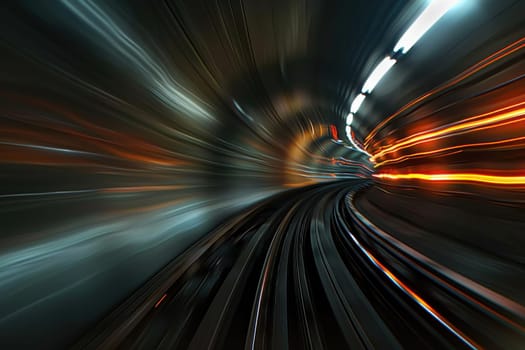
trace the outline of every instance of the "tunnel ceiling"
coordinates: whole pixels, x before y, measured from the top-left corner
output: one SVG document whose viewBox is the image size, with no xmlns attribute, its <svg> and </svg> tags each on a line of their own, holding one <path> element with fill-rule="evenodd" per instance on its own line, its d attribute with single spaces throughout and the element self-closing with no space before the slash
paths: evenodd
<svg viewBox="0 0 525 350">
<path fill-rule="evenodd" d="M 155 164 L 186 164 L 204 175 L 206 184 L 225 174 L 223 181 L 229 181 L 233 172 L 241 174 L 248 159 L 259 161 L 260 167 L 247 166 L 274 185 L 289 181 L 279 174 L 288 167 L 312 162 L 316 154 L 324 154 L 325 162 L 334 156 L 357 160 L 370 168 L 369 154 L 356 152 L 345 132 L 345 119 L 363 83 L 377 64 L 387 55 L 395 56 L 398 62 L 365 101 L 353 120 L 351 137 L 371 150 L 399 129 L 406 131 L 425 114 L 424 109 L 413 115 L 403 115 L 384 125 L 379 124 L 405 104 L 458 74 L 471 65 L 501 48 L 501 43 L 519 39 L 522 18 L 518 14 L 523 5 L 513 0 L 464 2 L 445 17 L 407 54 L 400 57 L 392 51 L 396 42 L 425 6 L 425 2 L 372 0 L 364 1 L 193 1 L 132 1 L 125 4 L 119 1 L 65 1 L 42 4 L 26 1 L 7 4 L 2 12 L 2 40 L 5 50 L 4 85 L 18 97 L 10 96 L 11 113 L 17 115 L 31 109 L 58 114 L 65 120 L 76 118 L 89 127 L 96 125 L 131 137 L 120 145 L 128 153 L 139 152 L 145 161 L 150 145 L 161 146 Z M 44 140 L 41 146 L 67 149 L 72 139 L 59 141 Z M 332 156 L 316 140 L 328 136 L 335 142 Z M 130 143 L 137 137 L 148 146 L 130 152 Z M 82 151 L 97 153 L 86 140 Z M 20 163 L 28 162 L 20 155 Z M 302 152 L 308 144 L 310 151 Z"/>
<path fill-rule="evenodd" d="M 257 184 L 267 182 L 274 185 L 291 182 L 282 173 L 288 168 L 312 162 L 311 155 L 324 150 L 301 151 L 318 138 L 327 137 L 330 123 L 342 130 L 343 115 L 348 107 L 348 97 L 372 54 L 388 40 L 388 31 L 406 5 L 396 1 L 336 1 L 215 2 L 191 1 L 127 2 L 58 2 L 36 4 L 30 1 L 7 4 L 2 14 L 2 41 L 6 49 L 3 82 L 9 91 L 7 104 L 13 117 L 30 113 L 46 115 L 57 135 L 40 139 L 42 125 L 33 125 L 32 117 L 26 117 L 24 130 L 15 121 L 12 127 L 25 137 L 10 136 L 25 145 L 42 146 L 49 149 L 79 150 L 88 155 L 101 153 L 93 139 L 118 139 L 118 163 L 143 163 L 140 167 L 165 166 L 156 176 L 174 177 L 184 183 L 197 181 L 207 186 L 231 181 L 232 175 L 252 171 Z M 13 157 L 16 164 L 28 164 L 41 157 L 40 163 L 64 166 L 74 173 L 65 154 L 33 154 L 26 148 Z M 110 158 L 87 156 L 85 164 L 107 167 Z M 338 144 L 338 154 L 347 158 L 365 159 L 359 154 Z M 78 140 L 73 134 L 89 130 L 89 139 Z M 105 155 L 113 157 L 116 151 L 106 148 Z M 175 165 L 184 165 L 187 170 L 181 173 Z M 196 176 L 190 179 L 184 174 L 194 171 Z"/>
<path fill-rule="evenodd" d="M 23 50 L 31 48 L 36 70 L 44 70 L 54 77 L 42 76 L 42 84 L 54 84 L 57 75 L 67 75 L 83 88 L 92 85 L 111 94 L 115 99 L 132 100 L 140 109 L 155 110 L 158 119 L 170 119 L 169 114 L 178 113 L 176 124 L 192 131 L 207 129 L 225 139 L 235 138 L 249 128 L 257 135 L 266 130 L 274 139 L 275 147 L 287 147 L 286 141 L 311 124 L 335 124 L 343 134 L 342 121 L 349 107 L 349 99 L 373 59 L 384 53 L 403 28 L 398 24 L 400 12 L 406 16 L 420 8 L 398 1 L 280 1 L 214 2 L 192 1 L 133 2 L 124 4 L 118 1 L 77 3 L 71 2 L 37 4 L 26 2 L 8 5 L 3 26 L 19 29 L 20 36 L 10 36 L 4 31 L 5 40 L 20 50 L 12 58 L 13 69 L 22 70 L 23 64 L 17 59 L 28 54 Z M 55 65 L 52 73 L 42 66 Z M 184 91 L 168 91 L 177 85 Z M 143 88 L 149 89 L 152 94 L 144 95 Z M 27 79 L 34 78 L 26 71 Z"/>
</svg>

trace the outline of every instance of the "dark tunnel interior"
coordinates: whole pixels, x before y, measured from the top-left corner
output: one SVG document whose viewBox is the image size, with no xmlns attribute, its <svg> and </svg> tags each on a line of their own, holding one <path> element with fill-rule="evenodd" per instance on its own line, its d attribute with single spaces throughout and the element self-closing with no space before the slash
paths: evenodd
<svg viewBox="0 0 525 350">
<path fill-rule="evenodd" d="M 525 349 L 525 0 L 5 0 L 0 7 L 0 349 Z"/>
</svg>

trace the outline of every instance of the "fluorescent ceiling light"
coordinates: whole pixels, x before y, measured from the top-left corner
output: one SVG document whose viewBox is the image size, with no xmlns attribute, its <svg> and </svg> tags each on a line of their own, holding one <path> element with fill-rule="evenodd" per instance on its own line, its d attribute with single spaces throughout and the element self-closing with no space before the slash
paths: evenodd
<svg viewBox="0 0 525 350">
<path fill-rule="evenodd" d="M 354 139 L 352 138 L 351 127 L 350 125 L 347 125 L 345 129 L 347 138 L 348 138 L 352 145 L 354 149 L 367 155 L 370 157 L 371 155 L 363 149 L 356 144 Z"/>
<path fill-rule="evenodd" d="M 351 105 L 351 108 L 350 113 L 356 113 L 360 107 L 365 98 L 365 95 L 363 94 L 358 94 L 354 99 Z"/>
<path fill-rule="evenodd" d="M 362 93 L 370 93 L 374 89 L 377 84 L 390 69 L 396 62 L 396 60 L 389 57 L 387 57 L 382 60 L 372 72 L 369 77 L 364 84 L 362 89 Z"/>
<path fill-rule="evenodd" d="M 353 121 L 353 116 L 355 116 L 351 113 L 349 113 L 346 118 L 346 125 L 349 126 L 351 125 Z"/>
<path fill-rule="evenodd" d="M 401 50 L 403 54 L 409 51 L 412 47 L 450 8 L 452 8 L 459 0 L 433 0 L 407 30 L 403 35 L 394 48 L 394 52 Z"/>
</svg>

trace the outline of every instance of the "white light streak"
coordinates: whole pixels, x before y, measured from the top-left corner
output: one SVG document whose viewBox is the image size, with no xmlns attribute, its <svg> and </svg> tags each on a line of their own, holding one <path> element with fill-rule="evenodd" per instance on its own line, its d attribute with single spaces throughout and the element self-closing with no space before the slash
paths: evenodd
<svg viewBox="0 0 525 350">
<path fill-rule="evenodd" d="M 382 60 L 372 72 L 369 77 L 364 84 L 362 89 L 362 93 L 370 93 L 374 89 L 377 84 L 390 69 L 396 62 L 396 60 L 391 58 L 387 56 Z"/>
<path fill-rule="evenodd" d="M 394 48 L 394 52 L 402 51 L 403 54 L 409 51 L 416 42 L 449 10 L 459 1 L 457 0 L 433 0 L 407 30 L 400 39 Z"/>
<path fill-rule="evenodd" d="M 349 126 L 352 124 L 354 115 L 353 113 L 349 113 L 346 118 L 346 125 Z"/>
<path fill-rule="evenodd" d="M 350 113 L 354 114 L 355 113 L 358 111 L 366 96 L 363 94 L 358 94 L 354 99 L 351 105 L 351 108 Z"/>
<path fill-rule="evenodd" d="M 242 107 L 236 102 L 238 101 L 233 100 L 233 103 L 235 107 L 239 112 L 240 113 L 247 119 L 252 122 L 254 121 L 253 117 L 252 117 L 246 113 Z"/>
<path fill-rule="evenodd" d="M 188 90 L 184 83 L 178 80 L 177 74 L 161 63 L 152 51 L 138 41 L 133 39 L 133 32 L 120 21 L 116 20 L 111 14 L 98 5 L 103 2 L 62 0 L 63 4 L 81 21 L 91 28 L 96 35 L 96 40 L 103 39 L 111 50 L 111 54 L 118 58 L 123 65 L 127 65 L 141 77 L 141 81 L 151 92 L 155 97 L 168 106 L 180 111 L 182 116 L 193 116 L 210 121 L 215 119 L 207 110 L 204 101 Z"/>
<path fill-rule="evenodd" d="M 347 125 L 345 129 L 347 138 L 348 138 L 354 148 L 354 149 L 367 155 L 370 157 L 371 155 L 365 150 L 356 144 L 356 143 L 352 136 L 351 130 L 351 126 L 349 125 Z"/>
</svg>

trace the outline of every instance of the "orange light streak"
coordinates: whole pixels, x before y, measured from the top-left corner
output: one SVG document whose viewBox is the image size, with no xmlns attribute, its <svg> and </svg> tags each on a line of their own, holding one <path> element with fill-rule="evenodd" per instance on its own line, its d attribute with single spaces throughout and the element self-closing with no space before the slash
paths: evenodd
<svg viewBox="0 0 525 350">
<path fill-rule="evenodd" d="M 463 121 L 442 129 L 430 132 L 426 132 L 417 134 L 399 141 L 399 142 L 384 148 L 370 158 L 375 161 L 380 157 L 392 152 L 410 147 L 420 143 L 430 141 L 434 139 L 451 133 L 465 130 L 485 127 L 492 124 L 501 123 L 520 116 L 525 115 L 525 102 L 521 102 L 521 103 L 490 112 L 468 118 Z M 521 108 L 509 111 L 507 110 L 519 107 Z"/>
<path fill-rule="evenodd" d="M 408 295 L 443 325 L 450 330 L 471 348 L 480 349 L 480 346 L 462 332 L 444 317 L 413 290 L 404 283 L 372 254 L 356 239 L 354 235 L 350 233 L 352 239 L 373 264 L 377 267 L 397 286 Z"/>
<path fill-rule="evenodd" d="M 469 148 L 483 147 L 490 146 L 495 146 L 508 144 L 520 141 L 525 141 L 525 136 L 495 141 L 466 144 L 459 145 L 438 149 L 424 152 L 420 152 L 407 155 L 392 159 L 389 159 L 375 164 L 376 168 L 382 166 L 389 164 L 397 164 L 405 161 L 409 159 L 441 153 L 452 150 L 461 150 Z M 452 153 L 457 153 L 456 151 Z"/>
<path fill-rule="evenodd" d="M 416 301 L 420 305 L 434 316 L 440 322 L 445 325 L 465 341 L 472 347 L 477 348 L 481 348 L 475 342 L 463 333 L 456 327 L 445 318 L 414 291 L 405 284 L 387 268 L 383 264 L 367 251 L 368 256 L 383 272 L 386 275 L 406 293 Z"/>
<path fill-rule="evenodd" d="M 416 173 L 400 174 L 381 173 L 379 174 L 373 174 L 374 177 L 384 179 L 398 180 L 409 179 L 414 179 L 430 181 L 463 181 L 483 183 L 505 185 L 525 185 L 525 176 L 502 176 L 473 173 L 453 173 L 431 174 Z"/>
<path fill-rule="evenodd" d="M 119 160 L 158 166 L 174 167 L 189 165 L 188 161 L 177 159 L 180 155 L 136 135 L 116 130 L 108 126 L 104 126 L 88 121 L 89 117 L 78 114 L 61 105 L 36 98 L 30 98 L 0 91 L 0 96 L 13 100 L 22 105 L 33 107 L 40 113 L 56 115 L 57 120 L 39 120 L 35 118 L 27 118 L 25 114 L 15 110 L 9 112 L 22 118 L 10 120 L 6 127 L 0 129 L 0 141 L 54 148 L 70 149 L 76 151 L 92 153 L 96 156 L 119 158 Z M 71 161 L 80 162 L 86 165 L 101 165 L 102 160 L 93 158 L 78 160 L 72 160 L 73 156 L 44 149 L 28 149 L 16 151 L 10 151 L 15 146 L 10 146 L 9 154 L 0 158 L 0 162 L 10 161 L 19 163 L 62 164 Z M 0 145 L 0 152 L 6 147 Z"/>
<path fill-rule="evenodd" d="M 498 51 L 472 66 L 449 81 L 438 87 L 433 89 L 410 102 L 393 114 L 386 118 L 373 129 L 367 136 L 364 141 L 365 150 L 366 148 L 367 150 L 372 140 L 382 127 L 405 111 L 419 103 L 425 100 L 431 96 L 441 92 L 450 87 L 457 84 L 483 69 L 493 64 L 507 56 L 520 50 L 525 48 L 525 37 L 520 39 Z"/>
<path fill-rule="evenodd" d="M 163 294 L 163 295 L 157 302 L 154 307 L 154 308 L 158 308 L 158 307 L 167 296 L 167 294 Z"/>
</svg>

